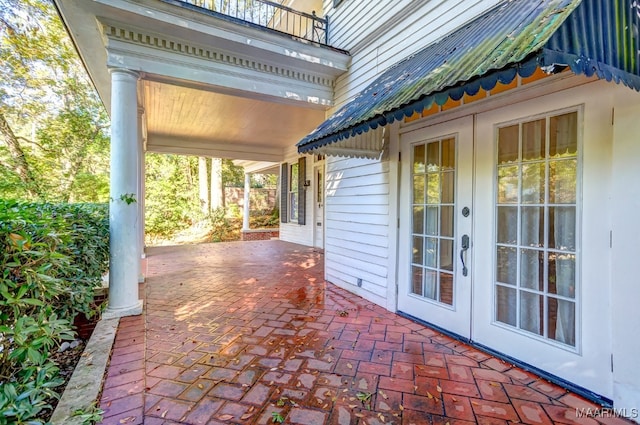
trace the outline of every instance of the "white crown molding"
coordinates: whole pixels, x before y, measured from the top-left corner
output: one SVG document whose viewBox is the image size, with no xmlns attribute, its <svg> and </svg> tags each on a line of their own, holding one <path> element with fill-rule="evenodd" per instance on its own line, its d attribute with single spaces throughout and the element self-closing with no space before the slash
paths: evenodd
<svg viewBox="0 0 640 425">
<path fill-rule="evenodd" d="M 238 90 L 246 92 L 245 96 L 281 101 L 287 103 L 298 104 L 302 102 L 313 108 L 327 109 L 333 105 L 335 77 L 311 72 L 307 69 L 298 69 L 288 66 L 280 65 L 285 60 L 263 60 L 238 52 L 231 52 L 134 28 L 103 22 L 101 27 L 108 54 L 106 63 L 110 67 L 121 67 L 143 72 L 149 79 L 162 80 L 178 79 L 184 84 L 191 81 L 193 86 L 207 84 L 215 86 L 213 91 L 228 92 Z"/>
<path fill-rule="evenodd" d="M 335 78 L 317 73 L 312 73 L 307 70 L 284 66 L 276 61 L 259 60 L 248 55 L 236 52 L 231 52 L 220 49 L 215 49 L 209 46 L 203 46 L 183 40 L 173 38 L 136 29 L 119 27 L 113 24 L 103 24 L 102 29 L 104 36 L 111 40 L 118 40 L 167 52 L 177 53 L 192 57 L 266 73 L 328 87 L 333 87 Z"/>
</svg>

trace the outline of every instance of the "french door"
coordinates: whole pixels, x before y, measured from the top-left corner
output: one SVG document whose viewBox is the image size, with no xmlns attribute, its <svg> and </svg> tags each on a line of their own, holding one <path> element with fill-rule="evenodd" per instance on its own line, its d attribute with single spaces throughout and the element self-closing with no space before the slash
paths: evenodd
<svg viewBox="0 0 640 425">
<path fill-rule="evenodd" d="M 399 139 L 401 150 L 398 271 L 398 310 L 604 396 L 611 396 L 611 370 L 610 347 L 592 335 L 607 335 L 609 321 L 596 294 L 605 299 L 607 283 L 582 273 L 592 263 L 606 266 L 607 246 L 582 244 L 583 232 L 599 230 L 583 226 L 583 215 L 590 224 L 605 216 L 597 197 L 582 188 L 583 177 L 589 170 L 582 165 L 583 156 L 602 148 L 596 138 L 584 147 L 582 135 L 591 128 L 595 135 L 603 123 L 583 121 L 583 107 L 558 108 L 556 103 L 539 102 L 537 114 L 522 104 L 448 122 L 402 132 Z M 593 160 L 593 173 L 608 165 Z"/>
<path fill-rule="evenodd" d="M 471 307 L 472 233 L 472 183 L 473 143 L 472 120 L 468 118 L 403 134 L 401 138 L 402 147 L 401 174 L 402 184 L 409 189 L 401 191 L 401 206 L 410 205 L 410 208 L 401 208 L 400 227 L 400 282 L 405 283 L 398 295 L 398 310 L 465 337 L 470 338 Z"/>
<path fill-rule="evenodd" d="M 582 187 L 587 173 L 606 173 L 607 162 L 591 162 L 588 169 L 583 163 L 584 156 L 592 157 L 603 144 L 596 138 L 583 141 L 582 135 L 591 130 L 596 135 L 604 123 L 584 121 L 584 108 L 573 106 L 557 109 L 563 97 L 552 103 L 541 103 L 537 114 L 523 104 L 477 115 L 475 166 L 475 251 L 473 329 L 472 340 L 599 395 L 611 396 L 611 349 L 608 343 L 608 313 L 596 294 L 604 298 L 609 282 L 584 274 L 582 270 L 591 268 L 589 261 L 607 268 L 608 247 L 600 244 L 582 244 L 585 235 L 591 239 L 598 230 L 583 221 L 604 223 L 604 211 L 593 187 Z"/>
</svg>

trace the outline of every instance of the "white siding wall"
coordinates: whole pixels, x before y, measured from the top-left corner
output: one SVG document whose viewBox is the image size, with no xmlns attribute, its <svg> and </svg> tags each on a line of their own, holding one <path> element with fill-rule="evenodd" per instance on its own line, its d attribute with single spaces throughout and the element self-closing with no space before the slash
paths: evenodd
<svg viewBox="0 0 640 425">
<path fill-rule="evenodd" d="M 638 117 L 640 103 L 638 94 L 625 87 L 617 86 L 615 93 L 613 163 L 613 189 L 611 193 L 612 211 L 612 256 L 611 279 L 612 291 L 611 310 L 613 314 L 612 321 L 614 387 L 613 392 L 614 407 L 627 409 L 627 415 L 632 416 L 636 422 L 640 422 L 637 411 L 640 406 L 640 369 L 638 365 L 638 354 L 640 350 L 640 339 L 634 334 L 640 327 L 640 313 L 638 307 L 640 296 L 640 286 L 638 282 L 638 240 L 640 236 L 640 221 L 637 216 L 640 208 L 640 145 L 637 138 L 640 133 L 640 121 Z M 636 408 L 635 414 L 629 409 Z M 603 195 L 603 203 L 608 201 Z"/>
<path fill-rule="evenodd" d="M 392 142 L 388 161 L 374 161 L 327 157 L 326 229 L 325 258 L 326 279 L 391 310 L 396 310 L 395 278 L 396 274 L 397 186 L 397 132 L 391 131 Z M 325 0 L 324 9 L 330 20 L 330 45 L 351 51 L 352 61 L 349 72 L 338 79 L 335 89 L 336 108 L 347 102 L 388 67 L 457 28 L 494 4 L 498 0 L 434 1 L 401 0 L 392 2 L 373 2 L 366 0 L 346 0 L 334 10 L 332 0 Z M 362 278 L 362 288 L 355 285 Z"/>
<path fill-rule="evenodd" d="M 325 279 L 360 295 L 380 305 L 386 305 L 389 272 L 387 263 L 390 240 L 389 233 L 389 161 L 382 162 L 360 159 L 328 158 L 326 170 L 326 192 L 325 213 L 326 217 L 325 264 Z M 362 279 L 362 287 L 357 286 L 358 279 Z"/>
<path fill-rule="evenodd" d="M 305 225 L 301 225 L 294 222 L 280 223 L 280 239 L 286 241 L 309 246 L 313 246 L 313 228 L 312 224 L 313 218 L 313 192 L 310 187 L 305 191 L 306 199 L 306 218 Z M 284 160 L 290 165 L 298 162 L 299 156 L 294 146 L 287 153 Z M 311 180 L 313 176 L 313 157 L 306 155 L 306 180 Z"/>
</svg>

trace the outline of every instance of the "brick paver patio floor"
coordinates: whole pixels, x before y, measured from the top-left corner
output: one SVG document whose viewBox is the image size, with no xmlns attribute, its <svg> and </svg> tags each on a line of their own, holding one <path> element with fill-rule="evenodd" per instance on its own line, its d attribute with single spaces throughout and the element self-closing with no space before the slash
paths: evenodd
<svg viewBox="0 0 640 425">
<path fill-rule="evenodd" d="M 439 333 L 394 314 L 323 280 L 323 254 L 317 250 L 280 241 L 262 241 L 151 248 L 148 257 L 148 277 L 144 287 L 145 314 L 121 319 L 100 403 L 105 412 L 103 424 L 271 424 L 278 415 L 287 424 L 315 425 L 330 424 L 440 424 L 444 425 L 525 423 L 532 424 L 571 423 L 599 423 L 590 417 L 577 418 L 576 409 L 597 406 L 540 378 Z M 598 418 L 598 422 L 628 424 L 624 419 Z"/>
</svg>

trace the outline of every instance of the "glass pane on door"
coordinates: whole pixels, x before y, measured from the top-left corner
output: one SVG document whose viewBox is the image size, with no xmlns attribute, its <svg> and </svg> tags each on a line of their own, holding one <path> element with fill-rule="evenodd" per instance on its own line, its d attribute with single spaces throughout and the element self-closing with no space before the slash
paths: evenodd
<svg viewBox="0 0 640 425">
<path fill-rule="evenodd" d="M 572 112 L 498 128 L 496 176 L 496 230 L 495 306 L 494 320 L 529 334 L 556 341 L 571 347 L 576 347 L 576 260 L 578 248 L 577 237 L 577 171 L 578 167 L 577 112 Z"/>
<path fill-rule="evenodd" d="M 454 246 L 454 206 L 456 173 L 455 138 L 445 138 L 414 145 L 412 149 L 412 206 L 413 210 L 412 221 L 412 280 L 411 291 L 413 295 L 433 300 L 448 305 L 453 305 L 455 287 L 454 282 L 455 263 Z"/>
</svg>

